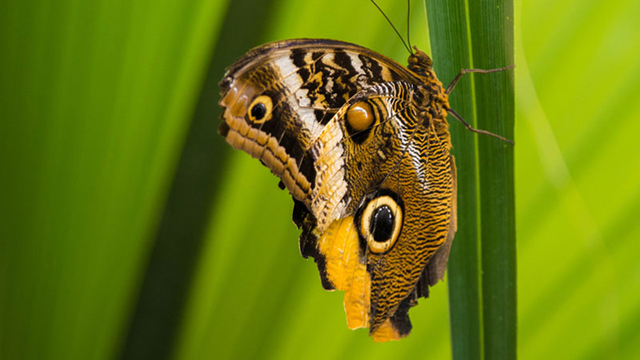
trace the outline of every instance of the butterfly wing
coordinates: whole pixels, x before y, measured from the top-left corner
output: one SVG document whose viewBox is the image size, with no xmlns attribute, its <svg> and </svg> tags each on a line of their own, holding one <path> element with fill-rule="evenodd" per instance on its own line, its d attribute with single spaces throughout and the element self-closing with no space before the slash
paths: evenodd
<svg viewBox="0 0 640 360">
<path fill-rule="evenodd" d="M 351 187 L 344 217 L 334 217 L 332 212 L 316 210 L 332 220 L 332 225 L 319 238 L 314 256 L 324 277 L 338 289 L 345 291 L 345 305 L 349 327 L 370 327 L 371 334 L 376 341 L 398 339 L 410 333 L 411 326 L 407 313 L 410 307 L 415 305 L 417 298 L 428 294 L 427 287 L 442 278 L 455 228 L 455 166 L 451 155 L 447 124 L 443 117 L 435 117 L 429 112 L 431 100 L 427 91 L 419 85 L 402 81 L 396 81 L 375 85 L 359 92 L 342 108 L 325 128 L 323 132 L 340 134 L 340 146 L 345 149 L 341 156 L 346 180 Z M 350 127 L 349 110 L 365 102 L 374 115 L 373 123 L 364 131 L 357 131 Z M 317 140 L 318 148 L 336 148 L 335 144 L 323 145 L 324 140 L 334 138 L 323 134 Z M 320 199 L 327 197 L 333 190 L 327 191 L 327 195 L 320 189 Z M 316 162 L 321 166 L 326 159 L 319 157 Z M 329 156 L 329 162 L 339 161 Z"/>
<path fill-rule="evenodd" d="M 357 45 L 330 40 L 299 39 L 271 43 L 253 49 L 229 68 L 220 84 L 223 123 L 218 130 L 232 146 L 245 151 L 259 159 L 279 177 L 295 199 L 308 205 L 309 199 L 316 175 L 313 164 L 315 154 L 309 154 L 310 143 L 315 140 L 338 110 L 358 91 L 381 82 L 415 78 L 413 74 L 393 61 Z"/>
<path fill-rule="evenodd" d="M 426 296 L 428 287 L 441 277 L 448 255 L 448 246 L 455 230 L 455 197 L 453 190 L 455 181 L 446 122 L 429 112 L 430 93 L 420 86 L 421 78 L 393 61 L 360 46 L 329 40 L 300 39 L 268 44 L 252 50 L 230 68 L 221 83 L 221 104 L 224 110 L 220 132 L 230 144 L 258 158 L 278 176 L 294 198 L 294 221 L 303 231 L 299 242 L 302 255 L 316 258 L 324 288 L 345 290 L 345 307 L 350 328 L 369 327 L 372 335 L 377 341 L 397 339 L 408 334 L 411 327 L 407 313 L 419 296 Z M 349 110 L 362 104 L 371 123 L 364 128 L 352 126 Z M 431 258 L 441 260 L 427 266 Z"/>
</svg>

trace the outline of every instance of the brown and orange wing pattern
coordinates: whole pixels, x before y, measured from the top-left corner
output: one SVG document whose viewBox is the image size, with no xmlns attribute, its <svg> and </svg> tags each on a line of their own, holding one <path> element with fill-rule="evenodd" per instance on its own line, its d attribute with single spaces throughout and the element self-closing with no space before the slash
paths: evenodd
<svg viewBox="0 0 640 360">
<path fill-rule="evenodd" d="M 383 341 L 405 337 L 411 328 L 407 312 L 420 296 L 426 296 L 428 287 L 442 277 L 455 227 L 455 171 L 446 119 L 447 98 L 430 68 L 418 68 L 412 71 L 383 56 L 356 45 L 330 40 L 301 39 L 272 43 L 253 49 L 230 68 L 221 83 L 222 124 L 219 131 L 231 145 L 258 158 L 278 176 L 294 198 L 294 222 L 301 228 L 300 247 L 303 257 L 312 256 L 317 261 L 324 288 L 345 290 L 345 306 L 349 328 L 368 327 L 375 340 Z"/>
</svg>

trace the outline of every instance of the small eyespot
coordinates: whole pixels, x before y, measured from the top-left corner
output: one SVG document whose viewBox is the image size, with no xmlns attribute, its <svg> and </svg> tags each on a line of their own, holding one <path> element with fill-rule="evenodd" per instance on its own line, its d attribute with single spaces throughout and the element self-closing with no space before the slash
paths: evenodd
<svg viewBox="0 0 640 360">
<path fill-rule="evenodd" d="M 374 114 L 371 107 L 367 102 L 361 101 L 351 106 L 347 112 L 346 116 L 346 120 L 353 130 L 358 131 L 364 131 L 372 125 L 374 121 Z"/>
<path fill-rule="evenodd" d="M 361 216 L 359 232 L 365 240 L 371 252 L 376 253 L 383 253 L 391 249 L 399 237 L 403 219 L 403 214 L 401 206 L 390 196 L 384 195 L 371 200 L 366 204 Z"/>
<path fill-rule="evenodd" d="M 261 95 L 256 98 L 249 107 L 248 116 L 250 121 L 254 123 L 263 123 L 271 119 L 273 105 L 272 101 L 270 97 L 266 95 Z"/>
</svg>

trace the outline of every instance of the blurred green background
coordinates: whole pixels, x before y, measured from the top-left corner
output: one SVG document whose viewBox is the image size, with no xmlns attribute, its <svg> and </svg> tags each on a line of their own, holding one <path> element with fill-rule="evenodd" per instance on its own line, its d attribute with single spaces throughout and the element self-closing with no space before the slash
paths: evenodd
<svg viewBox="0 0 640 360">
<path fill-rule="evenodd" d="M 450 350 L 446 282 L 433 288 L 431 298 L 412 309 L 413 334 L 401 342 L 374 344 L 364 330 L 347 330 L 341 294 L 322 291 L 315 264 L 298 256 L 297 230 L 290 219 L 292 202 L 268 170 L 244 153 L 232 151 L 216 133 L 219 118 L 217 83 L 226 67 L 250 48 L 268 41 L 299 37 L 333 38 L 358 43 L 405 63 L 406 51 L 377 10 L 367 1 L 322 0 L 310 2 L 287 0 L 256 1 L 78 0 L 6 0 L 0 3 L 0 270 L 0 359 L 227 359 L 270 358 L 274 359 L 449 358 Z M 516 185 L 518 248 L 518 354 L 522 359 L 632 359 L 640 356 L 640 221 L 640 157 L 636 146 L 640 125 L 640 1 L 540 0 L 516 2 Z M 412 43 L 429 50 L 423 4 L 415 1 L 411 21 Z M 387 0 L 379 3 L 397 25 L 404 28 L 406 6 Z"/>
</svg>

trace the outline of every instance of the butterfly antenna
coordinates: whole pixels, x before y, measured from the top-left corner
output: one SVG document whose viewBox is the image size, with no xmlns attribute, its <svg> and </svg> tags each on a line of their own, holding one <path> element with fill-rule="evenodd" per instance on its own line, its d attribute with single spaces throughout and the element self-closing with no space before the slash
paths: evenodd
<svg viewBox="0 0 640 360">
<path fill-rule="evenodd" d="M 408 44 L 410 49 L 414 48 L 411 46 L 410 37 L 410 11 L 411 5 L 410 0 L 407 0 L 407 6 L 408 4 L 407 11 L 407 42 Z"/>
<path fill-rule="evenodd" d="M 408 50 L 410 54 L 414 54 L 413 53 L 411 49 L 407 44 L 397 29 L 388 17 L 380 7 L 374 0 L 370 0 L 385 18 L 399 37 L 401 40 L 406 49 Z"/>
</svg>

